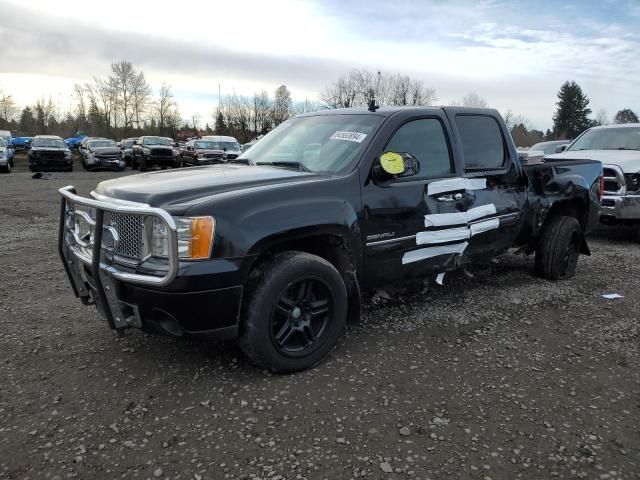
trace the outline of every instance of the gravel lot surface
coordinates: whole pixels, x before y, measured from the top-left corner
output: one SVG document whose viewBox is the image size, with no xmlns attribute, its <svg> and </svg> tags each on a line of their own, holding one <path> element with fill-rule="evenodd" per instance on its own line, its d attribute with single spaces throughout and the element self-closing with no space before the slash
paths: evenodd
<svg viewBox="0 0 640 480">
<path fill-rule="evenodd" d="M 233 344 L 216 344 L 145 335 L 135 330 L 118 340 L 97 313 L 74 299 L 56 252 L 58 188 L 71 183 L 86 195 L 97 182 L 123 173 L 52 173 L 48 180 L 32 180 L 21 155 L 14 173 L 0 176 L 0 479 L 126 478 L 235 479 L 347 479 L 351 478 L 428 479 L 547 479 L 551 478 L 640 479 L 640 280 L 640 246 L 631 242 L 626 231 L 600 230 L 590 240 L 593 257 L 581 257 L 576 278 L 556 284 L 533 277 L 533 259 L 507 254 L 474 275 L 447 275 L 444 287 L 428 283 L 379 292 L 366 302 L 363 325 L 351 327 L 330 358 L 314 370 L 282 377 L 253 369 Z M 615 291 L 625 297 L 608 301 L 600 295 Z"/>
</svg>

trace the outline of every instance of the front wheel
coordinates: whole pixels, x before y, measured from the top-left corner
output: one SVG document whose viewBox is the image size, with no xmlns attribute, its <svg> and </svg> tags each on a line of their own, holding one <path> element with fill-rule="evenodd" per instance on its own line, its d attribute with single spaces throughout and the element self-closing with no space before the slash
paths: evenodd
<svg viewBox="0 0 640 480">
<path fill-rule="evenodd" d="M 574 276 L 582 244 L 583 234 L 580 224 L 574 217 L 560 216 L 555 216 L 548 221 L 544 229 L 536 250 L 535 261 L 535 268 L 538 276 L 551 280 L 567 279 Z"/>
<path fill-rule="evenodd" d="M 275 372 L 290 372 L 303 370 L 314 366 L 323 361 L 334 347 L 346 324 L 347 304 L 347 291 L 341 275 L 332 264 L 320 257 L 302 252 L 289 252 L 278 255 L 264 268 L 260 279 L 250 293 L 243 315 L 242 329 L 239 341 L 240 347 L 251 361 L 260 367 Z"/>
<path fill-rule="evenodd" d="M 138 168 L 141 172 L 145 172 L 147 170 L 147 166 L 145 157 L 143 156 L 141 156 L 138 163 Z"/>
<path fill-rule="evenodd" d="M 0 172 L 5 173 L 10 173 L 12 168 L 11 162 L 9 161 L 6 166 L 0 167 Z"/>
</svg>

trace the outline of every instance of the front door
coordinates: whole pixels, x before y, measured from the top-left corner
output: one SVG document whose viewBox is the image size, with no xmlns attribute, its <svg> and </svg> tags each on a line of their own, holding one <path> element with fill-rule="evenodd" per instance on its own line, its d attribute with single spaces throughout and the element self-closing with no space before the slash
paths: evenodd
<svg viewBox="0 0 640 480">
<path fill-rule="evenodd" d="M 369 175 L 362 191 L 363 211 L 361 226 L 365 245 L 363 283 L 369 286 L 456 268 L 469 242 L 469 230 L 466 213 L 472 206 L 473 199 L 464 180 L 458 176 L 458 168 L 455 164 L 450 131 L 445 116 L 435 113 L 429 116 L 408 119 L 397 127 L 382 150 L 378 154 L 385 152 L 410 153 L 418 159 L 421 166 L 417 175 L 382 183 L 377 182 Z"/>
</svg>

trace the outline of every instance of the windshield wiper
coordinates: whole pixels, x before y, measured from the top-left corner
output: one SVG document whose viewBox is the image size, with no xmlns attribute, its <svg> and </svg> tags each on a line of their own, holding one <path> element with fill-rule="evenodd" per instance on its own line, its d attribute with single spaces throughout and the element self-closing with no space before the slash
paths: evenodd
<svg viewBox="0 0 640 480">
<path fill-rule="evenodd" d="M 256 162 L 256 165 L 269 165 L 278 167 L 282 167 L 289 168 L 293 167 L 301 171 L 308 172 L 312 171 L 307 168 L 302 163 L 294 161 L 276 161 L 274 162 Z"/>
</svg>

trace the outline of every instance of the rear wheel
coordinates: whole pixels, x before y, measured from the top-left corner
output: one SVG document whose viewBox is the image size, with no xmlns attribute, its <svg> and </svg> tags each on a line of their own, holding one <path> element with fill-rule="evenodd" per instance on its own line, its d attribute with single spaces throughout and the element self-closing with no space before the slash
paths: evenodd
<svg viewBox="0 0 640 480">
<path fill-rule="evenodd" d="M 556 216 L 548 220 L 536 249 L 535 264 L 536 273 L 541 277 L 551 280 L 567 279 L 574 276 L 582 244 L 583 233 L 579 223 L 574 217 Z"/>
<path fill-rule="evenodd" d="M 302 370 L 315 366 L 326 358 L 334 347 L 345 326 L 347 309 L 347 294 L 344 282 L 340 274 L 332 264 L 320 257 L 302 252 L 289 252 L 276 256 L 265 268 L 259 281 L 251 291 L 243 317 L 242 332 L 239 341 L 240 346 L 249 359 L 260 367 L 276 372 L 289 372 Z"/>
<path fill-rule="evenodd" d="M 10 173 L 12 168 L 11 162 L 9 161 L 6 166 L 0 167 L 0 172 L 5 173 Z"/>
</svg>

